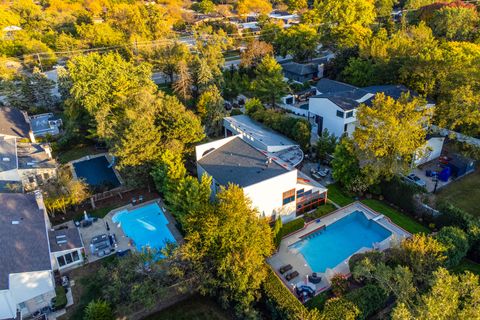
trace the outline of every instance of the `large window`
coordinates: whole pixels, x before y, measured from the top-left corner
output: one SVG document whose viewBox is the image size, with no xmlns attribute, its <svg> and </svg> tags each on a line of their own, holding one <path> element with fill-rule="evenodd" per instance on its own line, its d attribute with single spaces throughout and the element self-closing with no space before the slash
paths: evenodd
<svg viewBox="0 0 480 320">
<path fill-rule="evenodd" d="M 74 251 L 70 253 L 68 253 L 62 256 L 58 256 L 57 259 L 59 266 L 62 267 L 66 265 L 68 265 L 80 260 L 80 255 L 79 257 L 78 251 Z"/>
<path fill-rule="evenodd" d="M 346 114 L 346 118 L 350 118 L 353 117 L 353 113 L 355 112 L 351 111 L 348 111 Z"/>
<path fill-rule="evenodd" d="M 337 110 L 336 115 L 338 116 L 336 117 L 344 118 L 344 112 Z"/>
<path fill-rule="evenodd" d="M 295 201 L 295 189 L 292 189 L 283 193 L 283 205 L 285 205 L 294 201 Z"/>
</svg>

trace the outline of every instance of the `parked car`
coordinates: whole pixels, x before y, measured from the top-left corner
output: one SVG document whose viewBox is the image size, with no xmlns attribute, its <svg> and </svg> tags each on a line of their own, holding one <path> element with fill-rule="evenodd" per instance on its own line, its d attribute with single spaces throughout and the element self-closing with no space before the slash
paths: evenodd
<svg viewBox="0 0 480 320">
<path fill-rule="evenodd" d="M 419 177 L 413 173 L 412 173 L 407 176 L 404 177 L 404 179 L 405 181 L 419 186 L 425 188 L 426 186 L 426 182 Z"/>
</svg>

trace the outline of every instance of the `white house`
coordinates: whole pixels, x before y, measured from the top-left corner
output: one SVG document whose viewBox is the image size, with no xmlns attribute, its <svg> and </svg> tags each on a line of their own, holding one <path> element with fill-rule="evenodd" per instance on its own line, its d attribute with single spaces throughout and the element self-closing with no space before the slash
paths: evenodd
<svg viewBox="0 0 480 320">
<path fill-rule="evenodd" d="M 285 221 L 291 220 L 298 215 L 313 209 L 327 200 L 327 189 L 303 174 L 294 167 L 289 165 L 273 154 L 256 148 L 246 136 L 236 135 L 212 142 L 197 146 L 196 150 L 197 170 L 199 179 L 204 173 L 212 177 L 212 194 L 218 192 L 220 186 L 227 186 L 230 182 L 243 188 L 244 193 L 251 199 L 253 205 L 258 211 L 261 216 L 273 219 L 280 218 Z"/>
<path fill-rule="evenodd" d="M 52 298 L 55 297 L 55 285 L 50 257 L 49 240 L 46 232 L 50 228 L 48 219 L 41 194 L 0 193 L 0 319 L 20 319 L 49 306 Z"/>
</svg>

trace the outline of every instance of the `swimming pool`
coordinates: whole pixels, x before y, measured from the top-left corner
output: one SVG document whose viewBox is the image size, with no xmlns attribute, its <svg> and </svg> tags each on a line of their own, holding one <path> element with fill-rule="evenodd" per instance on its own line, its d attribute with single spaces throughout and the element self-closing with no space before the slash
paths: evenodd
<svg viewBox="0 0 480 320">
<path fill-rule="evenodd" d="M 134 241 L 136 247 L 140 252 L 145 247 L 159 250 L 164 249 L 167 243 L 176 243 L 176 240 L 168 228 L 169 223 L 162 210 L 157 203 L 153 203 L 130 210 L 123 210 L 118 212 L 112 217 L 112 221 L 119 224 L 125 235 Z"/>
<path fill-rule="evenodd" d="M 78 179 L 84 179 L 89 186 L 96 187 L 100 187 L 104 186 L 110 189 L 120 186 L 120 182 L 117 177 L 114 171 L 109 162 L 105 156 L 99 156 L 90 159 L 73 163 L 73 166 Z"/>
<path fill-rule="evenodd" d="M 376 222 L 368 219 L 361 211 L 353 211 L 352 213 L 329 225 L 325 229 L 319 230 L 306 236 L 301 240 L 291 245 L 290 248 L 298 249 L 309 265 L 313 272 L 323 273 L 328 268 L 333 268 L 363 247 L 372 248 L 374 243 L 383 241 L 393 233 L 388 230 Z"/>
</svg>

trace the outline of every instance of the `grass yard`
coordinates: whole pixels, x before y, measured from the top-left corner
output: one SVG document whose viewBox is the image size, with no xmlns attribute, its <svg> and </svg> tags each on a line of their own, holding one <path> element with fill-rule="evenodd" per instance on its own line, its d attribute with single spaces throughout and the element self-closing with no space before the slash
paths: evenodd
<svg viewBox="0 0 480 320">
<path fill-rule="evenodd" d="M 93 210 L 88 210 L 87 212 L 90 218 L 91 217 L 104 218 L 110 211 L 116 208 L 116 206 L 105 206 L 107 207 L 100 208 Z M 82 212 L 78 212 L 73 218 L 73 220 L 78 221 L 82 220 L 84 218 L 84 214 Z"/>
<path fill-rule="evenodd" d="M 99 153 L 93 146 L 88 146 L 85 145 L 81 146 L 76 146 L 69 150 L 57 152 L 59 153 L 55 155 L 60 163 L 63 164 L 70 162 L 70 161 L 78 159 L 85 156 L 94 154 Z"/>
<path fill-rule="evenodd" d="M 469 271 L 475 274 L 480 275 L 480 264 L 479 264 L 467 259 L 463 259 L 458 266 L 457 266 L 452 270 L 456 273 L 464 273 L 465 271 Z"/>
<path fill-rule="evenodd" d="M 436 196 L 438 201 L 445 201 L 475 216 L 480 216 L 480 211 L 478 201 L 480 198 L 480 170 L 479 170 L 457 181 L 455 181 L 439 191 Z"/>
<path fill-rule="evenodd" d="M 327 186 L 328 190 L 328 199 L 342 207 L 354 202 L 354 198 L 353 197 L 346 194 L 337 183 L 335 183 Z"/>
<path fill-rule="evenodd" d="M 402 213 L 385 203 L 381 201 L 373 199 L 366 199 L 361 201 L 361 202 L 369 207 L 374 210 L 390 218 L 392 222 L 396 224 L 411 233 L 419 233 L 421 232 L 428 233 L 432 232 L 427 228 L 416 221 L 412 218 Z"/>
<path fill-rule="evenodd" d="M 178 303 L 166 309 L 144 319 L 145 320 L 221 320 L 234 319 L 234 317 L 224 310 L 214 301 L 208 298 L 200 296 L 193 296 L 193 297 Z"/>
</svg>

